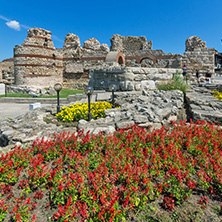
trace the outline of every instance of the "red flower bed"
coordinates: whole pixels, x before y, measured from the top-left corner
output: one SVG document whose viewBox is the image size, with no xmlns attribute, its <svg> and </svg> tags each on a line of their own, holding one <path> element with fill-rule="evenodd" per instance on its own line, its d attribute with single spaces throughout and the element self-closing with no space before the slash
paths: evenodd
<svg viewBox="0 0 222 222">
<path fill-rule="evenodd" d="M 188 199 L 193 192 L 201 191 L 207 194 L 213 194 L 221 197 L 222 189 L 222 135 L 220 129 L 204 122 L 196 124 L 186 124 L 181 122 L 167 129 L 163 128 L 150 132 L 136 126 L 126 130 L 120 130 L 109 136 L 97 135 L 91 137 L 80 132 L 76 135 L 66 133 L 55 135 L 53 139 L 48 141 L 36 140 L 30 148 L 26 149 L 18 148 L 0 157 L 0 219 L 7 221 L 40 221 L 44 218 L 53 221 L 120 221 L 125 219 L 131 210 L 142 209 L 149 203 L 162 196 L 162 206 L 167 211 L 173 211 L 175 206 L 181 204 Z M 204 197 L 197 204 L 204 206 L 208 203 Z"/>
</svg>

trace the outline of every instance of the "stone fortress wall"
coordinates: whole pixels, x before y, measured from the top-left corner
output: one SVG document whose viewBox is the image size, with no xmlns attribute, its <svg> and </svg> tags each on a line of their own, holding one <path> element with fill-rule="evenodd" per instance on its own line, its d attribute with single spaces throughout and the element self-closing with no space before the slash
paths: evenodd
<svg viewBox="0 0 222 222">
<path fill-rule="evenodd" d="M 98 66 L 103 66 L 108 52 L 109 52 L 109 48 L 107 44 L 101 44 L 97 39 L 93 38 L 89 39 L 84 42 L 82 48 L 81 45 L 80 40 L 78 36 L 70 33 L 66 35 L 64 44 L 62 48 L 56 50 L 63 55 L 63 79 L 64 83 L 67 83 L 73 87 L 71 88 L 81 88 L 85 85 L 88 84 L 89 70 L 94 68 Z"/>
<path fill-rule="evenodd" d="M 64 86 L 76 89 L 81 89 L 88 85 L 90 70 L 95 69 L 94 73 L 101 72 L 101 68 L 108 69 L 126 67 L 133 67 L 142 70 L 141 68 L 152 69 L 146 73 L 152 73 L 155 69 L 155 75 L 161 74 L 163 76 L 168 74 L 159 72 L 158 68 L 167 69 L 180 69 L 184 63 L 188 69 L 188 74 L 195 76 L 195 69 L 199 69 L 201 73 L 205 73 L 208 68 L 214 74 L 215 60 L 215 50 L 206 47 L 206 43 L 196 36 L 189 37 L 186 41 L 186 50 L 184 55 L 176 54 L 168 54 L 160 50 L 152 50 L 152 41 L 147 41 L 146 37 L 142 37 L 114 35 L 110 38 L 111 44 L 110 50 L 107 44 L 101 44 L 97 39 L 93 38 L 85 41 L 81 47 L 79 36 L 69 33 L 66 35 L 63 48 L 55 49 L 51 36 L 51 32 L 40 28 L 33 28 L 28 31 L 28 35 L 23 44 L 14 48 L 14 65 L 10 58 L 10 63 L 3 60 L 0 64 L 0 82 L 6 81 L 9 84 L 13 83 L 13 78 L 15 78 L 15 84 L 19 86 L 24 85 L 34 87 L 47 87 L 52 86 L 57 82 L 61 82 Z M 136 78 L 142 79 L 137 81 L 146 81 L 151 79 L 142 75 L 145 73 L 141 73 L 141 76 Z M 11 78 L 11 82 L 5 80 Z M 169 77 L 160 77 L 164 79 Z M 134 85 L 134 87 L 139 88 Z"/>
<path fill-rule="evenodd" d="M 11 59 L 6 59 L 1 62 L 0 63 L 0 82 L 7 84 L 13 84 L 14 82 L 14 62 L 13 58 L 9 58 Z"/>
<path fill-rule="evenodd" d="M 15 46 L 14 51 L 14 57 L 15 85 L 24 85 L 40 87 L 47 87 L 53 85 L 57 82 L 62 82 L 63 76 L 63 58 L 61 54 L 57 52 L 53 44 L 51 37 L 51 32 L 43 29 L 35 28 L 28 30 L 28 35 L 23 44 L 18 46 Z"/>
<path fill-rule="evenodd" d="M 187 70 L 189 74 L 194 74 L 196 69 L 198 69 L 200 73 L 201 74 L 205 74 L 208 68 L 209 70 L 210 68 L 210 72 L 213 73 L 215 72 L 215 49 L 213 48 L 207 48 L 206 43 L 196 36 L 192 36 L 187 39 L 185 43 L 186 47 L 182 63 L 183 63 L 187 66 L 188 70 Z"/>
<path fill-rule="evenodd" d="M 176 68 L 180 67 L 180 59 L 181 55 L 177 54 L 171 55 L 167 54 L 161 50 L 153 50 L 152 47 L 152 41 L 147 41 L 145 36 L 138 37 L 132 36 L 121 36 L 117 34 L 114 34 L 110 40 L 111 42 L 111 51 L 117 51 L 121 52 L 125 55 L 126 65 L 126 66 L 135 67 L 161 68 Z"/>
</svg>

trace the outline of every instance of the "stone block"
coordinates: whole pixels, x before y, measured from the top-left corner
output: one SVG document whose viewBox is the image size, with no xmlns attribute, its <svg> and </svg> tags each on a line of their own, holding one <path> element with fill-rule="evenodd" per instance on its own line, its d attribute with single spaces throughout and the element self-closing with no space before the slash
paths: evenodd
<svg viewBox="0 0 222 222">
<path fill-rule="evenodd" d="M 115 130 L 114 126 L 109 126 L 105 127 L 96 127 L 94 131 L 93 130 L 93 134 L 97 134 L 101 132 L 103 132 L 103 134 L 107 135 L 112 134 L 116 131 Z"/>
<path fill-rule="evenodd" d="M 110 99 L 111 97 L 111 92 L 109 93 L 98 93 L 96 97 L 96 101 L 106 101 Z"/>
<path fill-rule="evenodd" d="M 132 73 L 125 73 L 123 74 L 119 74 L 118 77 L 118 81 L 125 81 L 123 80 L 129 81 L 133 81 L 135 77 L 136 76 Z"/>
<path fill-rule="evenodd" d="M 41 103 L 32 103 L 34 104 L 29 104 L 29 109 L 30 111 L 34 109 L 41 108 Z"/>
<path fill-rule="evenodd" d="M 140 81 L 148 79 L 146 78 L 148 77 L 144 74 L 139 74 L 141 75 L 136 75 L 135 79 L 134 80 L 136 81 Z"/>
<path fill-rule="evenodd" d="M 175 74 L 178 70 L 179 73 L 183 73 L 181 72 L 183 71 L 179 72 L 179 70 L 175 69 L 167 69 L 168 73 L 171 74 Z"/>
<path fill-rule="evenodd" d="M 140 74 L 141 72 L 141 68 L 139 67 L 135 67 L 131 68 L 131 71 L 135 74 Z"/>
<path fill-rule="evenodd" d="M 158 73 L 167 73 L 167 69 L 161 68 L 159 68 L 158 71 Z"/>
<path fill-rule="evenodd" d="M 147 116 L 143 115 L 134 115 L 134 120 L 136 124 L 145 123 L 149 120 L 148 119 Z"/>
<path fill-rule="evenodd" d="M 141 91 L 142 89 L 142 88 L 141 84 L 135 84 L 135 90 L 137 91 Z"/>
<path fill-rule="evenodd" d="M 134 89 L 134 84 L 130 81 L 121 81 L 120 84 L 120 89 L 123 91 L 128 91 L 126 90 L 130 91 L 133 91 Z"/>
<path fill-rule="evenodd" d="M 149 80 L 155 80 L 153 81 L 160 80 L 169 80 L 173 78 L 173 74 L 171 73 L 167 74 L 150 74 L 147 76 Z"/>
<path fill-rule="evenodd" d="M 1 83 L 0 84 L 0 95 L 5 95 L 5 84 Z"/>
<path fill-rule="evenodd" d="M 124 73 L 125 79 L 126 80 L 133 81 L 135 77 L 135 75 L 134 74 L 129 72 L 130 73 Z"/>
<path fill-rule="evenodd" d="M 121 121 L 116 123 L 116 128 L 122 129 L 126 129 L 126 128 L 131 126 L 135 124 L 135 122 L 133 121 Z"/>
<path fill-rule="evenodd" d="M 158 73 L 158 68 L 150 68 L 148 72 L 147 70 L 147 73 L 154 74 Z"/>
<path fill-rule="evenodd" d="M 152 80 L 143 80 L 145 81 L 141 81 L 141 85 L 144 90 L 155 90 L 156 89 L 155 82 Z"/>
</svg>

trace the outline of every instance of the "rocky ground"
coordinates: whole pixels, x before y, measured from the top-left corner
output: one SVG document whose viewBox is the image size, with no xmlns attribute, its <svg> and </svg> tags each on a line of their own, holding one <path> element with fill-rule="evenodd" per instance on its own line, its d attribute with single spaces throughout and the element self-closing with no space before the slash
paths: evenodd
<svg viewBox="0 0 222 222">
<path fill-rule="evenodd" d="M 211 91 L 204 88 L 195 86 L 191 91 L 187 93 L 185 98 L 186 106 L 184 102 L 184 95 L 179 90 L 171 91 L 153 91 L 133 92 L 129 93 L 125 92 L 116 95 L 116 104 L 121 106 L 121 108 L 106 110 L 106 117 L 101 119 L 88 121 L 80 120 L 79 123 L 65 124 L 59 123 L 55 118 L 55 106 L 51 106 L 45 107 L 31 111 L 14 119 L 8 119 L 0 123 L 0 152 L 6 152 L 17 146 L 32 143 L 37 137 L 40 138 L 44 136 L 46 140 L 53 132 L 58 133 L 65 131 L 75 132 L 78 130 L 90 131 L 90 133 L 97 133 L 101 131 L 106 134 L 113 133 L 118 128 L 125 128 L 133 124 L 137 124 L 142 127 L 160 128 L 163 125 L 169 125 L 171 121 L 183 120 L 191 118 L 195 121 L 198 119 L 221 124 L 222 122 L 222 102 L 214 97 Z"/>
</svg>

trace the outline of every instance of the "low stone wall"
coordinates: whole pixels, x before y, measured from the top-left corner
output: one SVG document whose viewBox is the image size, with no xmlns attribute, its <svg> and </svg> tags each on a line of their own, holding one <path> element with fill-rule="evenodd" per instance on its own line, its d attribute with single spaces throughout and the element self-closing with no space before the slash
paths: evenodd
<svg viewBox="0 0 222 222">
<path fill-rule="evenodd" d="M 90 78 L 89 85 L 93 87 L 96 90 L 109 90 L 109 86 L 112 84 L 116 85 L 118 91 L 132 91 L 151 90 L 155 90 L 158 83 L 165 81 L 172 80 L 174 73 L 182 73 L 181 69 L 154 68 L 131 67 L 112 67 L 114 68 L 97 69 L 90 71 Z"/>
</svg>

